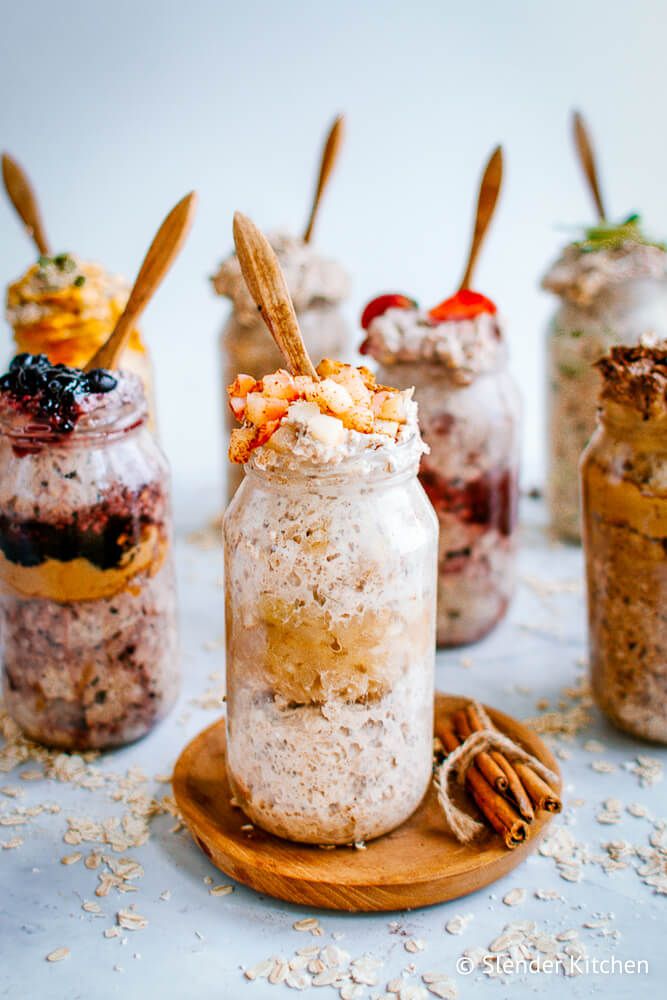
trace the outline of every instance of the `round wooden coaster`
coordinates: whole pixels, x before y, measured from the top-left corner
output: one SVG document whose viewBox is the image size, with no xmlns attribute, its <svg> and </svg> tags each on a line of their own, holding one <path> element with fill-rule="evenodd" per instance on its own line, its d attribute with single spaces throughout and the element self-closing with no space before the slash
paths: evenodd
<svg viewBox="0 0 667 1000">
<path fill-rule="evenodd" d="M 330 850 L 290 842 L 273 836 L 256 827 L 246 832 L 241 827 L 249 822 L 242 812 L 230 805 L 231 792 L 227 779 L 225 725 L 224 718 L 201 732 L 182 752 L 174 770 L 173 787 L 177 804 L 197 844 L 218 868 L 239 882 L 277 898 L 314 907 L 352 911 L 386 911 L 424 906 L 467 895 L 497 880 L 516 867 L 534 849 L 553 816 L 542 811 L 531 825 L 529 840 L 514 850 L 508 850 L 493 832 L 471 846 L 459 844 L 446 830 L 432 785 L 417 811 L 399 829 L 367 844 L 364 850 L 343 847 Z M 499 729 L 558 774 L 557 762 L 539 737 L 511 717 L 487 707 L 490 718 Z M 436 694 L 436 717 L 447 715 L 466 703 L 466 698 Z"/>
</svg>

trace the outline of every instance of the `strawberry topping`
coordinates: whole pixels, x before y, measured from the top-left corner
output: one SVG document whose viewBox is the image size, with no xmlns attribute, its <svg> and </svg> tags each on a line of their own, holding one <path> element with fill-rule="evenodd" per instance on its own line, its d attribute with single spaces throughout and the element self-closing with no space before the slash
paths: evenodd
<svg viewBox="0 0 667 1000">
<path fill-rule="evenodd" d="M 389 308 L 400 308 L 404 309 L 417 308 L 417 302 L 403 294 L 395 293 L 381 295 L 370 301 L 366 306 L 361 317 L 361 325 L 364 330 L 367 330 L 371 322 L 377 317 L 383 315 Z"/>
<path fill-rule="evenodd" d="M 428 312 L 429 317 L 438 322 L 442 322 L 472 319 L 483 313 L 495 314 L 497 310 L 495 303 L 486 297 L 469 289 L 461 289 L 454 295 L 445 300 Z"/>
</svg>

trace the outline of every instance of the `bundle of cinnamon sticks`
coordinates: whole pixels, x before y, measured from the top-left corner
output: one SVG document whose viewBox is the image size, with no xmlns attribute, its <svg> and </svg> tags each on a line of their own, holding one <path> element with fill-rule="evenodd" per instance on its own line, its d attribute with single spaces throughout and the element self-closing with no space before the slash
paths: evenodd
<svg viewBox="0 0 667 1000">
<path fill-rule="evenodd" d="M 529 836 L 529 827 L 537 812 L 545 810 L 551 813 L 559 813 L 562 807 L 560 796 L 528 764 L 517 761 L 511 763 L 504 754 L 494 749 L 479 752 L 465 775 L 465 785 L 481 813 L 496 832 L 502 836 L 506 846 L 511 849 L 523 843 Z M 471 703 L 455 712 L 442 722 L 436 724 L 435 734 L 440 741 L 446 754 L 452 753 L 473 732 L 485 729 L 475 705 Z"/>
</svg>

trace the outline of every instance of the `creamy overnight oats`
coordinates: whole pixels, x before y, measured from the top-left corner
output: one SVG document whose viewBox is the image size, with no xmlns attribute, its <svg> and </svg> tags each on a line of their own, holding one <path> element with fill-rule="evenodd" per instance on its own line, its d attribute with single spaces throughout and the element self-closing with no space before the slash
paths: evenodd
<svg viewBox="0 0 667 1000">
<path fill-rule="evenodd" d="M 368 334 L 361 350 L 373 356 L 379 364 L 378 379 L 402 386 L 414 386 L 419 409 L 420 429 L 430 452 L 422 456 L 419 476 L 439 519 L 437 638 L 439 645 L 452 646 L 473 642 L 485 635 L 504 615 L 514 590 L 517 532 L 520 403 L 517 390 L 507 369 L 505 341 L 494 303 L 477 293 L 464 290 L 431 311 L 421 311 L 413 301 L 402 296 L 383 296 L 368 304 L 361 321 Z"/>
<path fill-rule="evenodd" d="M 347 357 L 350 344 L 350 332 L 339 308 L 349 293 L 349 279 L 342 266 L 333 260 L 322 256 L 312 245 L 299 238 L 275 232 L 269 238 L 286 280 L 307 349 L 316 357 Z M 221 344 L 225 385 L 231 383 L 239 371 L 257 378 L 279 366 L 282 360 L 246 287 L 235 253 L 224 261 L 212 281 L 217 293 L 231 300 L 233 311 L 223 330 Z M 242 477 L 240 468 L 228 470 L 228 498 L 233 495 Z M 227 416 L 227 433 L 234 429 L 233 417 Z"/>
<path fill-rule="evenodd" d="M 603 379 L 598 427 L 581 462 L 583 534 L 587 568 L 590 660 L 593 692 L 598 705 L 615 724 L 634 735 L 667 743 L 667 418 L 667 342 L 654 347 L 616 347 L 597 364 Z"/>
<path fill-rule="evenodd" d="M 308 843 L 343 844 L 378 836 L 398 826 L 416 809 L 431 777 L 437 523 L 415 474 L 423 450 L 412 393 L 378 386 L 369 370 L 324 360 L 318 368 L 320 380 L 279 371 L 259 381 L 240 375 L 229 388 L 231 408 L 243 425 L 231 434 L 230 458 L 245 465 L 246 477 L 225 515 L 228 724 L 228 768 L 235 797 L 251 820 L 276 835 Z"/>
<path fill-rule="evenodd" d="M 16 351 L 34 354 L 45 353 L 51 362 L 82 368 L 108 338 L 125 306 L 129 290 L 124 280 L 107 272 L 97 264 L 83 261 L 71 254 L 64 253 L 51 257 L 43 256 L 18 280 L 8 287 L 6 305 L 6 318 L 13 329 Z M 139 332 L 134 330 L 121 359 L 123 369 L 134 372 L 142 379 L 147 397 L 153 410 L 153 382 L 151 361 Z"/>
<path fill-rule="evenodd" d="M 144 735 L 170 709 L 178 690 L 175 590 L 170 550 L 171 525 L 168 464 L 146 427 L 146 402 L 139 378 L 130 373 L 88 372 L 49 363 L 45 356 L 18 355 L 0 381 L 0 628 L 5 706 L 29 737 L 48 744 L 76 750 L 120 745 Z"/>
<path fill-rule="evenodd" d="M 580 536 L 578 465 L 581 453 L 594 430 L 598 380 L 593 364 L 615 345 L 636 345 L 643 333 L 667 337 L 667 254 L 663 245 L 650 242 L 643 234 L 637 217 L 633 216 L 619 226 L 601 224 L 587 231 L 583 239 L 568 246 L 543 279 L 543 287 L 560 297 L 560 305 L 549 328 L 548 357 L 549 436 L 547 489 L 552 527 L 560 537 L 577 542 Z"/>
</svg>

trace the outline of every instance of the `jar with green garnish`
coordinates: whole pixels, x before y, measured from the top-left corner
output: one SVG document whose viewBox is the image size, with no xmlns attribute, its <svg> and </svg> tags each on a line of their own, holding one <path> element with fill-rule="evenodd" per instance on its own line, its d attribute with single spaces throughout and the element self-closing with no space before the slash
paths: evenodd
<svg viewBox="0 0 667 1000">
<path fill-rule="evenodd" d="M 581 239 L 568 245 L 543 278 L 543 287 L 557 295 L 560 301 L 548 331 L 547 358 L 548 390 L 548 452 L 547 493 L 552 530 L 562 539 L 579 542 L 580 531 L 578 461 L 595 427 L 599 377 L 593 365 L 615 345 L 636 345 L 643 336 L 667 337 L 667 250 L 665 245 L 646 238 L 638 215 L 632 215 L 618 224 L 599 223 L 585 231 Z"/>
</svg>

